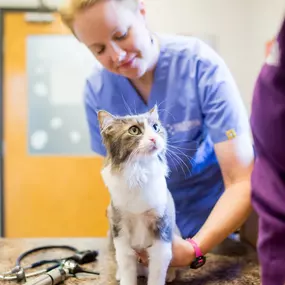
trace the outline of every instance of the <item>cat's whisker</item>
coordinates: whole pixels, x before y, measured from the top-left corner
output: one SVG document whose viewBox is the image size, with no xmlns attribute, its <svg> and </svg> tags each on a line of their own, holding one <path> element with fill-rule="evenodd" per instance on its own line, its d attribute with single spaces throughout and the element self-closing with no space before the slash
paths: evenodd
<svg viewBox="0 0 285 285">
<path fill-rule="evenodd" d="M 184 174 L 185 178 L 186 177 L 186 173 L 182 164 L 183 164 L 183 160 L 182 162 L 181 160 L 178 156 L 177 158 L 177 155 L 173 154 L 171 154 L 175 157 L 177 164 L 180 168 Z"/>
<path fill-rule="evenodd" d="M 168 156 L 173 159 L 172 160 L 173 162 L 173 160 L 175 161 L 174 165 L 177 171 L 178 171 L 177 165 L 178 166 L 181 168 L 185 175 L 186 175 L 184 171 L 183 166 L 182 166 L 180 161 L 178 160 L 177 155 L 176 155 L 173 153 L 172 153 L 168 150 L 166 154 Z"/>
<path fill-rule="evenodd" d="M 186 141 L 187 141 L 187 139 L 185 140 L 186 139 L 183 139 L 179 140 L 171 140 L 171 142 L 176 143 L 182 143 Z M 198 144 L 199 143 L 198 140 L 191 140 L 191 143 L 195 143 Z"/>
<path fill-rule="evenodd" d="M 169 149 L 168 148 L 168 152 L 175 156 L 182 164 L 186 167 L 187 171 L 191 173 L 189 166 L 186 164 L 184 160 L 180 157 L 173 151 Z M 186 174 L 183 166 L 181 164 L 180 166 L 186 177 Z"/>
<path fill-rule="evenodd" d="M 180 154 L 183 155 L 189 162 L 192 166 L 193 168 L 195 166 L 195 162 L 194 159 L 182 153 Z M 176 155 L 178 156 L 177 152 Z M 180 158 L 182 159 L 181 156 Z"/>
<path fill-rule="evenodd" d="M 174 120 L 175 120 L 175 116 L 166 109 L 163 109 L 159 107 L 163 104 L 163 103 L 167 101 L 166 99 L 164 100 L 163 100 L 158 104 L 156 104 L 158 112 L 159 111 L 160 112 L 165 111 L 170 115 L 171 115 Z"/>
<path fill-rule="evenodd" d="M 175 116 L 166 109 L 159 109 L 160 112 L 165 111 L 166 112 L 171 116 L 172 116 L 173 119 L 176 120 Z"/>
<path fill-rule="evenodd" d="M 175 155 L 178 160 L 185 166 L 188 172 L 190 172 L 190 168 L 189 167 L 186 163 L 178 154 L 173 151 L 169 150 L 171 151 L 173 155 Z"/>
<path fill-rule="evenodd" d="M 197 146 L 193 148 L 187 148 L 179 146 L 174 145 L 176 146 L 172 145 L 174 144 L 185 143 L 185 141 L 173 141 L 169 140 L 167 141 L 168 145 L 170 145 L 176 147 L 180 149 L 185 150 L 194 151 L 198 149 L 198 142 L 196 142 Z"/>
<path fill-rule="evenodd" d="M 166 109 L 161 109 L 160 107 L 165 101 L 166 103 L 166 99 L 164 100 L 163 100 L 158 104 L 156 104 L 158 112 L 159 111 L 160 112 L 165 111 L 170 115 L 171 115 L 174 120 L 175 120 L 175 116 L 172 114 Z"/>
<path fill-rule="evenodd" d="M 162 104 L 168 101 L 167 100 L 166 98 L 165 100 L 163 100 L 158 104 L 157 105 L 157 109 L 159 109 Z M 172 106 L 173 106 L 173 104 L 169 105 Z"/>
<path fill-rule="evenodd" d="M 199 148 L 187 148 L 181 147 L 174 145 L 176 146 L 169 144 L 168 145 L 168 146 L 177 148 L 177 149 L 189 151 L 195 151 Z"/>
<path fill-rule="evenodd" d="M 170 159 L 171 157 L 171 159 L 173 163 L 173 159 L 177 164 L 177 160 L 175 160 L 171 154 L 172 153 L 166 152 L 166 157 L 168 155 Z M 174 162 L 173 165 L 175 166 L 177 173 L 178 171 L 178 169 L 176 164 Z M 179 162 L 178 163 L 179 165 Z"/>
<path fill-rule="evenodd" d="M 134 99 L 134 107 L 135 115 L 138 115 L 136 108 L 136 104 Z"/>
<path fill-rule="evenodd" d="M 158 104 L 157 105 L 157 109 L 159 109 L 160 105 L 162 105 L 165 101 L 166 103 L 166 99 L 164 100 L 163 100 Z"/>
<path fill-rule="evenodd" d="M 195 167 L 195 163 L 196 163 L 194 159 L 190 156 L 186 155 L 184 152 L 177 148 L 170 145 L 168 145 L 168 148 L 171 148 L 177 151 L 182 155 L 188 159 L 189 159 L 193 167 L 194 165 Z"/>
<path fill-rule="evenodd" d="M 122 93 L 121 96 L 125 105 L 126 108 L 129 113 L 129 115 L 133 116 L 134 115 L 131 110 L 129 105 L 127 103 Z"/>
<path fill-rule="evenodd" d="M 192 157 L 188 156 L 182 152 L 180 152 L 182 156 L 183 155 L 186 159 L 187 157 L 187 159 L 190 163 L 192 167 L 194 167 L 196 162 L 195 161 Z M 188 165 L 187 167 L 189 172 L 191 173 L 191 171 Z M 180 156 L 176 153 L 176 154 L 178 157 Z M 182 158 L 180 159 L 184 161 Z M 173 150 L 172 151 L 175 153 Z M 177 151 L 179 151 L 178 149 Z M 186 165 L 186 162 L 185 163 Z"/>
</svg>

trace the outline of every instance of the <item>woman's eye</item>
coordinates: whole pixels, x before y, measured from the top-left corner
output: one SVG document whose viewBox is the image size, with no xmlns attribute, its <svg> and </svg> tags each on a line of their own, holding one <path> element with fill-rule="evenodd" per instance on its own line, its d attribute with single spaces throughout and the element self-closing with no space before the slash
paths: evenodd
<svg viewBox="0 0 285 285">
<path fill-rule="evenodd" d="M 154 123 L 156 124 L 153 124 L 153 129 L 157 132 L 159 132 L 160 129 L 158 124 Z"/>
<path fill-rule="evenodd" d="M 141 130 L 136 126 L 133 126 L 129 128 L 129 133 L 132 135 L 137 135 L 141 134 Z"/>
<path fill-rule="evenodd" d="M 118 35 L 115 36 L 115 39 L 118 40 L 122 40 L 126 38 L 128 34 L 128 31 L 125 32 L 125 33 Z"/>
<path fill-rule="evenodd" d="M 98 54 L 99 55 L 103 53 L 105 49 L 106 48 L 102 48 L 99 50 L 95 51 L 97 55 Z"/>
</svg>

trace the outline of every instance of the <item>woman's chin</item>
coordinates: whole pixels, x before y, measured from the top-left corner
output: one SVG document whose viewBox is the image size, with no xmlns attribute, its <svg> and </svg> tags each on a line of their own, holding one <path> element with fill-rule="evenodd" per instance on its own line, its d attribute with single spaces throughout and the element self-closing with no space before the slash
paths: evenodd
<svg viewBox="0 0 285 285">
<path fill-rule="evenodd" d="M 119 74 L 132 80 L 133 78 L 133 80 L 141 78 L 145 73 L 146 69 L 140 66 L 137 66 L 135 67 L 122 68 L 117 70 Z"/>
<path fill-rule="evenodd" d="M 139 79 L 142 75 L 141 73 L 136 70 L 132 69 L 133 70 L 125 70 L 122 72 L 120 72 L 120 76 L 121 75 L 131 80 Z"/>
</svg>

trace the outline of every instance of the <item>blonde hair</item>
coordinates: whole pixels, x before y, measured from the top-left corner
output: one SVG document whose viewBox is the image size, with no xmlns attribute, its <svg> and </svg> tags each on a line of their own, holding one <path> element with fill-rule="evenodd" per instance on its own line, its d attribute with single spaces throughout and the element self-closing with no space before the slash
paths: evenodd
<svg viewBox="0 0 285 285">
<path fill-rule="evenodd" d="M 58 10 L 62 21 L 73 33 L 73 25 L 74 19 L 76 14 L 82 11 L 91 7 L 100 1 L 108 1 L 106 0 L 65 0 L 65 2 Z M 139 0 L 108 0 L 110 1 L 121 2 L 127 5 L 127 7 L 132 8 L 130 9 L 135 10 L 138 6 Z"/>
</svg>

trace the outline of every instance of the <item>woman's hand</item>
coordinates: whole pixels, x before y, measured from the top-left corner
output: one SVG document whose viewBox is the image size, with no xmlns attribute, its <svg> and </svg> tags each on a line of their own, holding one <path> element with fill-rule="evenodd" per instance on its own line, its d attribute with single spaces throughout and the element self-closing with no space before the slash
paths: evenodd
<svg viewBox="0 0 285 285">
<path fill-rule="evenodd" d="M 183 239 L 179 236 L 175 235 L 173 241 L 172 246 L 173 256 L 170 265 L 172 267 L 182 267 L 189 266 L 194 259 L 195 257 L 195 253 L 192 245 L 187 241 Z M 137 253 L 138 258 L 146 267 L 148 264 L 148 256 L 146 251 Z"/>
</svg>

